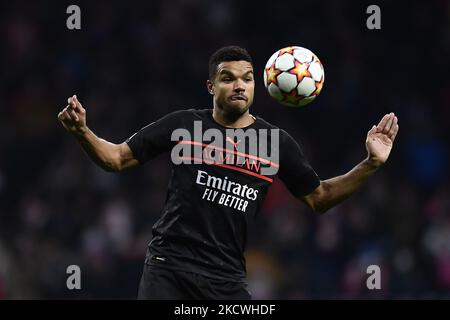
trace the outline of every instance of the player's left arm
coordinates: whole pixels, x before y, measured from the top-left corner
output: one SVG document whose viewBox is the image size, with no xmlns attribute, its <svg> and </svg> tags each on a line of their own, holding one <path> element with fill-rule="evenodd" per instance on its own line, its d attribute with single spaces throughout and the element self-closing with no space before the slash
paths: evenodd
<svg viewBox="0 0 450 320">
<path fill-rule="evenodd" d="M 322 180 L 317 188 L 312 192 L 301 199 L 311 208 L 316 212 L 322 213 L 326 211 L 347 198 L 362 186 L 364 182 L 380 168 L 387 160 L 392 149 L 394 141 L 399 129 L 397 118 L 393 112 L 384 116 L 377 126 L 374 125 L 368 132 L 366 142 L 366 147 L 368 155 L 366 159 L 361 162 L 348 172 L 346 174 L 326 180 Z"/>
</svg>

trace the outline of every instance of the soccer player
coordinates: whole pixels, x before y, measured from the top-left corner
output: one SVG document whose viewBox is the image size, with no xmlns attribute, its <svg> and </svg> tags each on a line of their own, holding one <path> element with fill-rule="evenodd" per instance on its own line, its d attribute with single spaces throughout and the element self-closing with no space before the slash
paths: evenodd
<svg viewBox="0 0 450 320">
<path fill-rule="evenodd" d="M 86 110 L 74 95 L 68 99 L 68 105 L 57 116 L 67 131 L 71 133 L 94 162 L 107 171 L 117 172 L 145 163 L 163 152 L 171 152 L 172 172 L 164 209 L 161 216 L 152 229 L 153 237 L 149 244 L 138 292 L 138 299 L 250 299 L 251 295 L 247 288 L 244 252 L 246 244 L 248 222 L 256 215 L 276 174 L 283 181 L 292 194 L 316 212 L 322 213 L 344 200 L 357 190 L 388 158 L 399 128 L 396 116 L 392 113 L 384 115 L 380 122 L 368 131 L 366 141 L 367 157 L 347 173 L 327 180 L 321 180 L 308 162 L 296 141 L 285 131 L 250 113 L 249 109 L 253 101 L 255 84 L 252 60 L 246 49 L 230 45 L 217 51 L 210 58 L 207 88 L 213 99 L 213 108 L 202 110 L 182 110 L 171 113 L 141 129 L 121 144 L 114 144 L 98 137 L 86 125 Z M 209 130 L 216 143 L 212 146 L 203 135 Z M 259 151 L 249 140 L 257 133 Z M 264 145 L 272 151 L 270 157 L 260 150 Z M 263 167 L 271 166 L 275 171 L 264 174 Z M 235 130 L 247 135 L 240 139 L 238 135 L 231 136 Z M 203 134 L 197 132 L 200 125 Z"/>
</svg>

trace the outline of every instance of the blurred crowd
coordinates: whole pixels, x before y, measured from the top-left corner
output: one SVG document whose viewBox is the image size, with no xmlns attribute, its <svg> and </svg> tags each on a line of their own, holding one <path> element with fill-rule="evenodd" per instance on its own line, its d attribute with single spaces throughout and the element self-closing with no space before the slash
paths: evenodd
<svg viewBox="0 0 450 320">
<path fill-rule="evenodd" d="M 450 83 L 448 79 L 450 48 L 450 2 L 444 0 L 398 3 L 380 1 L 382 30 L 366 29 L 366 5 L 349 1 L 275 1 L 258 4 L 249 1 L 227 0 L 175 0 L 117 2 L 113 1 L 77 2 L 81 9 L 81 30 L 67 30 L 66 1 L 17 1 L 1 4 L 0 17 L 0 241 L 0 299 L 136 298 L 147 244 L 151 238 L 151 228 L 162 212 L 170 172 L 168 155 L 162 155 L 146 165 L 117 174 L 104 172 L 91 161 L 58 121 L 57 116 L 71 94 L 76 94 L 87 111 L 88 126 L 100 137 L 116 143 L 122 142 L 143 126 L 175 110 L 191 108 L 211 108 L 212 102 L 206 90 L 209 56 L 219 47 L 234 44 L 246 47 L 255 60 L 256 92 L 251 112 L 288 131 L 302 146 L 311 164 L 323 180 L 344 173 L 366 157 L 365 140 L 367 131 L 386 113 L 393 111 L 399 117 L 400 131 L 389 161 L 364 187 L 348 200 L 323 215 L 316 215 L 292 197 L 280 181 L 275 181 L 258 216 L 250 226 L 247 258 L 250 289 L 255 299 L 450 298 L 450 204 L 449 155 Z M 325 84 L 322 93 L 314 102 L 302 109 L 289 109 L 278 104 L 265 93 L 261 70 L 272 53 L 288 44 L 308 47 L 320 57 L 325 69 Z M 366 286 L 367 268 L 377 264 L 381 271 L 381 290 L 369 290 Z M 81 290 L 67 290 L 68 265 L 78 265 L 81 269 Z"/>
</svg>

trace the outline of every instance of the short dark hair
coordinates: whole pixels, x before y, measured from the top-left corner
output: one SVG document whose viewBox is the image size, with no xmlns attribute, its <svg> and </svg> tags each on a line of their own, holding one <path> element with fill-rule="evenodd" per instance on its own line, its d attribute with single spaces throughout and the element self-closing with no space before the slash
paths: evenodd
<svg viewBox="0 0 450 320">
<path fill-rule="evenodd" d="M 247 50 L 238 46 L 229 46 L 223 47 L 218 50 L 211 55 L 209 62 L 209 77 L 211 81 L 216 74 L 218 65 L 223 62 L 230 61 L 242 61 L 240 60 L 246 61 L 253 65 L 252 59 Z"/>
</svg>

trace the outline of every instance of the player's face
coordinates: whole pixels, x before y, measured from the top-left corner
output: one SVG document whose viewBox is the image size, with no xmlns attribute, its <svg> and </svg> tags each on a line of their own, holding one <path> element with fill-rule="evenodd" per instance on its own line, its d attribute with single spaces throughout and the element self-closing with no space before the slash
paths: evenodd
<svg viewBox="0 0 450 320">
<path fill-rule="evenodd" d="M 219 64 L 213 82 L 209 81 L 208 83 L 208 87 L 210 91 L 214 96 L 215 105 L 221 109 L 234 116 L 239 116 L 247 112 L 250 106 L 253 102 L 254 92 L 254 77 L 252 64 L 246 61 L 231 61 L 227 62 L 223 62 Z"/>
</svg>

